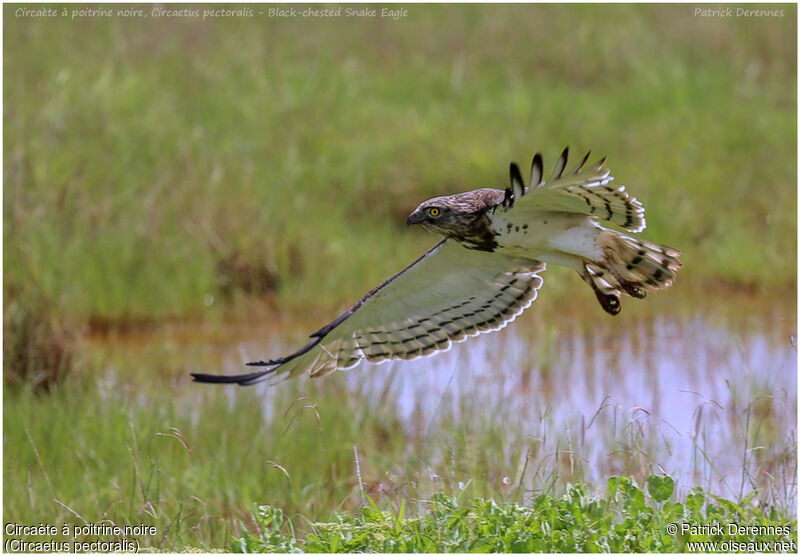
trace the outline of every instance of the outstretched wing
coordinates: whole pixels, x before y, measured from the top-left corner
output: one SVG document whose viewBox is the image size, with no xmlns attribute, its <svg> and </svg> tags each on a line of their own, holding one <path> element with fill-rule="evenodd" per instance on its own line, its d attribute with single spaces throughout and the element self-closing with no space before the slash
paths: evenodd
<svg viewBox="0 0 800 556">
<path fill-rule="evenodd" d="M 602 220 L 609 221 L 633 232 L 641 232 L 645 227 L 644 208 L 641 203 L 626 192 L 624 186 L 611 186 L 613 178 L 608 170 L 603 168 L 606 158 L 601 159 L 597 164 L 583 169 L 590 153 L 586 154 L 575 170 L 565 173 L 568 156 L 568 148 L 566 148 L 557 162 L 554 170 L 548 181 L 541 181 L 542 173 L 541 157 L 538 153 L 533 159 L 531 175 L 531 185 L 516 202 L 515 210 L 524 211 L 559 211 L 579 213 L 594 216 Z"/>
<path fill-rule="evenodd" d="M 353 367 L 362 360 L 380 362 L 392 359 L 412 359 L 450 348 L 451 344 L 477 334 L 502 328 L 532 303 L 542 282 L 538 274 L 545 269 L 545 264 L 538 261 L 467 249 L 455 242 L 445 239 L 403 270 L 374 289 L 341 316 L 312 335 L 310 343 L 295 353 L 277 360 L 253 362 L 247 365 L 267 367 L 256 372 L 233 376 L 193 374 L 194 381 L 248 385 L 277 376 L 291 377 L 306 372 L 319 377 L 335 370 Z"/>
</svg>

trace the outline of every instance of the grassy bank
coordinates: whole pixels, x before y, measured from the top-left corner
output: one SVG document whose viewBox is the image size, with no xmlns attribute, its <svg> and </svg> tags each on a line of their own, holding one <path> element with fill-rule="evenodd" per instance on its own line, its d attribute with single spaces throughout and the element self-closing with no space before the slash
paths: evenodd
<svg viewBox="0 0 800 556">
<path fill-rule="evenodd" d="M 671 501 L 675 484 L 669 476 L 650 475 L 646 480 L 647 493 L 629 478 L 610 477 L 604 496 L 593 495 L 581 484 L 569 485 L 563 496 L 538 495 L 530 506 L 480 499 L 470 500 L 463 490 L 456 496 L 437 493 L 421 504 L 427 509 L 419 518 L 405 518 L 405 501 L 396 509 L 382 510 L 366 496 L 363 509 L 356 516 L 336 515 L 331 523 L 310 523 L 308 537 L 299 540 L 291 522 L 285 523 L 283 512 L 269 506 L 260 506 L 253 514 L 258 526 L 256 534 L 247 533 L 231 545 L 234 552 L 276 552 L 343 553 L 364 552 L 475 553 L 606 552 L 618 553 L 643 552 L 709 552 L 773 550 L 779 552 L 795 552 L 797 542 L 796 521 L 781 515 L 773 508 L 761 509 L 746 507 L 695 489 L 680 501 Z M 735 523 L 732 530 L 722 523 Z"/>
<path fill-rule="evenodd" d="M 98 397 L 61 391 L 45 403 L 24 396 L 5 399 L 4 432 L 4 510 L 7 521 L 23 524 L 44 523 L 74 527 L 89 524 L 154 526 L 156 534 L 131 536 L 143 547 L 174 550 L 189 546 L 211 549 L 229 547 L 232 539 L 255 534 L 249 543 L 287 543 L 290 538 L 274 539 L 274 524 L 257 520 L 250 512 L 254 501 L 275 505 L 293 522 L 294 530 L 281 528 L 280 535 L 317 535 L 312 545 L 336 551 L 334 532 L 344 537 L 340 548 L 376 548 L 374 536 L 359 538 L 357 526 L 376 522 L 359 515 L 365 495 L 396 514 L 406 499 L 406 517 L 423 516 L 431 496 L 437 491 L 458 492 L 466 486 L 468 496 L 478 496 L 546 511 L 539 496 L 562 497 L 571 482 L 580 481 L 586 472 L 584 460 L 596 445 L 581 446 L 574 435 L 544 428 L 544 440 L 524 434 L 535 429 L 492 417 L 480 427 L 450 414 L 430 428 L 411 433 L 386 405 L 388 400 L 347 402 L 348 393 L 335 383 L 324 385 L 281 393 L 265 419 L 262 398 L 238 393 L 234 402 L 222 392 L 183 393 L 184 403 L 174 401 L 181 387 L 161 396 L 109 380 Z M 755 430 L 750 440 L 763 451 L 755 477 L 759 490 L 721 505 L 732 515 L 735 502 L 749 518 L 764 513 L 757 523 L 794 523 L 793 443 L 775 446 L 767 433 Z M 634 410 L 615 436 L 604 430 L 608 468 L 631 474 L 658 470 L 660 436 L 669 429 L 635 433 L 643 422 Z M 621 507 L 603 523 L 621 523 L 620 540 L 630 517 L 638 531 L 649 531 L 661 544 L 636 544 L 638 550 L 667 550 L 676 546 L 655 523 Z M 377 525 L 397 532 L 397 546 L 419 546 L 403 535 L 414 530 L 383 519 Z M 342 519 L 331 515 L 333 511 L 357 516 L 334 531 L 310 523 Z M 464 524 L 457 537 L 465 544 L 480 542 L 482 535 L 468 536 L 474 525 Z M 715 461 L 706 462 L 698 445 L 699 472 L 715 473 Z M 690 489 L 680 484 L 671 500 L 683 503 Z M 88 534 L 73 539 L 112 541 L 115 536 Z M 590 529 L 597 515 L 576 516 Z M 771 484 L 760 485 L 763 472 L 775 473 Z M 564 523 L 565 534 L 583 534 Z M 705 516 L 698 523 L 709 523 L 713 516 Z M 436 530 L 426 526 L 425 538 Z"/>
</svg>

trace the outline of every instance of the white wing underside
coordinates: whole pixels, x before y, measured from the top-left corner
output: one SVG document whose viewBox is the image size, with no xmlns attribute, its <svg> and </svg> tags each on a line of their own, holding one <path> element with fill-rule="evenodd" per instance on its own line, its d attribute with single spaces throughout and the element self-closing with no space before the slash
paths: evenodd
<svg viewBox="0 0 800 556">
<path fill-rule="evenodd" d="M 321 376 L 335 370 L 351 368 L 363 360 L 377 363 L 394 359 L 412 359 L 449 349 L 454 342 L 460 342 L 471 336 L 503 328 L 531 304 L 543 280 L 537 274 L 545 269 L 545 264 L 538 261 L 467 249 L 453 241 L 443 240 L 411 265 L 373 290 L 352 308 L 330 324 L 312 335 L 313 341 L 294 356 L 260 364 L 274 367 L 266 373 L 252 373 L 251 378 L 237 383 L 244 385 L 275 377 L 286 378 L 307 372 L 312 376 Z"/>
</svg>

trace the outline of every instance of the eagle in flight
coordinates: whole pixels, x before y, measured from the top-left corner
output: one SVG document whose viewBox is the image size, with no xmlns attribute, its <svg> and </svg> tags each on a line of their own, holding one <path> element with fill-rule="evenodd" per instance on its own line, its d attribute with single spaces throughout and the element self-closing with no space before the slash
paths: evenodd
<svg viewBox="0 0 800 556">
<path fill-rule="evenodd" d="M 510 164 L 510 185 L 505 190 L 486 188 L 426 200 L 411 213 L 406 222 L 442 234 L 445 238 L 400 272 L 378 285 L 338 318 L 310 335 L 311 341 L 295 353 L 276 359 L 247 363 L 257 371 L 233 376 L 192 373 L 193 380 L 204 383 L 235 383 L 244 386 L 279 377 L 293 377 L 306 372 L 315 377 L 357 365 L 362 360 L 377 363 L 394 359 L 412 359 L 449 349 L 453 343 L 481 333 L 500 330 L 532 304 L 543 281 L 540 275 L 549 263 L 573 268 L 593 290 L 602 308 L 611 315 L 619 314 L 621 294 L 644 299 L 646 292 L 670 287 L 680 266 L 678 250 L 636 238 L 596 223 L 600 219 L 633 233 L 645 229 L 644 207 L 621 186 L 613 185 L 611 173 L 604 168 L 605 158 L 584 170 L 588 152 L 574 170 L 565 173 L 569 148 L 564 150 L 551 175 L 545 182 L 541 155 L 537 153 L 532 160 L 530 186 L 525 186 L 517 163 Z"/>
</svg>

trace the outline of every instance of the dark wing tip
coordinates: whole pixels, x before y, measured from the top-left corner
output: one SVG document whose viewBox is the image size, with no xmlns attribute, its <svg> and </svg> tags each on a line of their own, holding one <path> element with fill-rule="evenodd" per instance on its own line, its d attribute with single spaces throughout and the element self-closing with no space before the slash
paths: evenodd
<svg viewBox="0 0 800 556">
<path fill-rule="evenodd" d="M 560 179 L 567 164 L 569 155 L 569 146 L 566 146 L 562 152 L 557 162 L 552 175 L 549 181 L 551 182 Z"/>
<path fill-rule="evenodd" d="M 581 170 L 587 161 L 591 153 L 591 151 L 587 151 L 587 152 L 584 156 L 581 161 L 576 168 L 574 172 L 574 174 L 578 174 Z"/>
<path fill-rule="evenodd" d="M 237 376 L 217 375 L 198 373 L 190 373 L 191 376 L 194 382 L 203 383 L 214 383 L 218 384 L 237 383 Z"/>
<path fill-rule="evenodd" d="M 525 193 L 525 188 L 519 166 L 514 162 L 510 162 L 510 193 L 507 189 L 504 201 L 505 208 L 512 207 L 515 201 L 522 197 Z"/>
<path fill-rule="evenodd" d="M 268 361 L 258 360 L 260 361 L 256 361 L 248 362 L 247 361 L 246 366 L 270 366 L 278 364 L 274 361 Z"/>
<path fill-rule="evenodd" d="M 267 369 L 269 370 L 260 371 L 252 373 L 236 375 L 218 375 L 198 373 L 190 373 L 194 382 L 200 383 L 219 384 L 232 384 L 247 385 L 252 384 L 262 378 L 272 373 L 276 369 Z"/>
<path fill-rule="evenodd" d="M 542 183 L 543 171 L 543 161 L 541 153 L 536 153 L 532 159 L 531 168 L 531 187 L 538 187 Z"/>
<path fill-rule="evenodd" d="M 309 336 L 311 338 L 322 338 L 348 318 L 357 309 L 358 305 L 357 303 L 356 306 L 352 307 L 347 311 L 339 316 L 332 322 L 324 326 Z M 270 361 L 265 364 L 274 364 L 276 361 Z M 258 362 L 251 364 L 253 365 L 260 364 Z M 248 365 L 251 365 L 249 362 Z"/>
<path fill-rule="evenodd" d="M 197 373 L 191 373 L 194 382 L 204 383 L 225 384 L 238 384 L 242 386 L 247 386 L 258 382 L 264 379 L 268 375 L 273 373 L 282 365 L 306 353 L 318 344 L 322 339 L 322 337 L 316 337 L 301 349 L 285 357 L 280 358 L 267 361 L 260 360 L 246 363 L 246 365 L 252 367 L 269 367 L 269 368 L 251 373 L 236 375 L 216 375 Z M 341 317 L 333 322 L 337 324 L 344 319 Z M 349 315 L 352 310 L 345 314 Z"/>
</svg>

